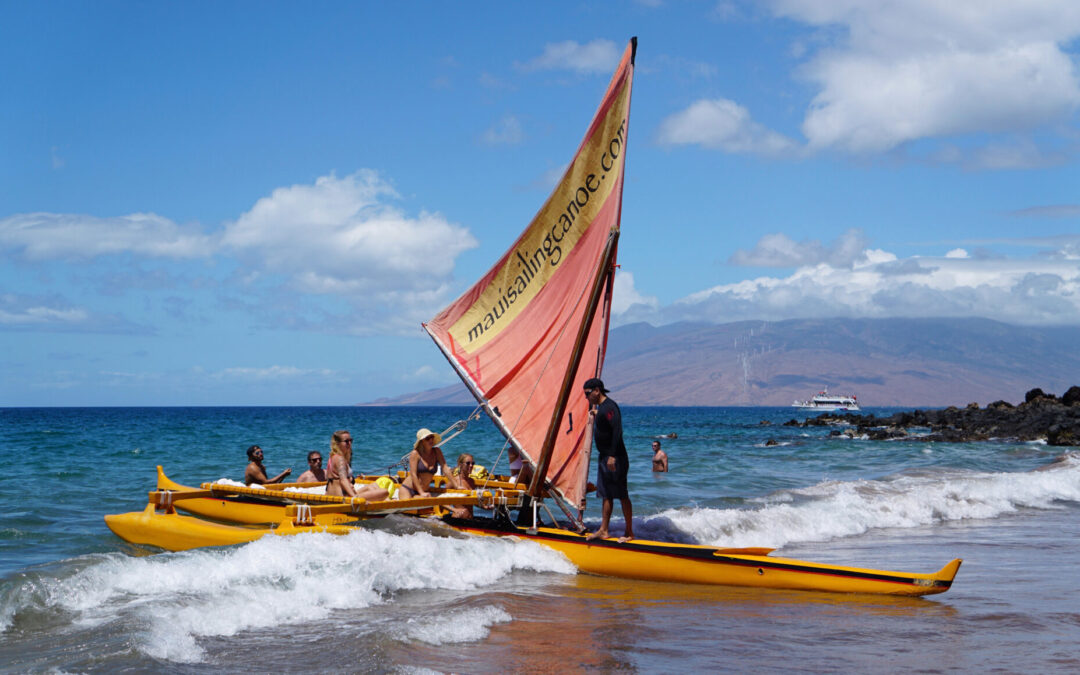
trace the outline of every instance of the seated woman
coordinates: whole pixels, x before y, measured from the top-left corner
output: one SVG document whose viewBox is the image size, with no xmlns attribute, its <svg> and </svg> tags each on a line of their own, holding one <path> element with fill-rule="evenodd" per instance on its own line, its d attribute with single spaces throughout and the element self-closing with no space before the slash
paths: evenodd
<svg viewBox="0 0 1080 675">
<path fill-rule="evenodd" d="M 365 486 L 358 490 L 354 487 L 351 466 L 353 440 L 350 433 L 344 429 L 333 433 L 331 441 L 331 451 L 327 465 L 326 472 L 327 483 L 326 490 L 326 495 L 360 497 L 370 501 L 380 501 L 388 498 L 388 491 L 374 484 Z"/>
<path fill-rule="evenodd" d="M 474 457 L 466 452 L 458 456 L 457 464 L 450 479 L 455 488 L 466 490 L 476 490 L 476 485 L 475 481 L 471 476 L 475 463 Z M 459 518 L 473 518 L 473 512 L 472 506 L 454 506 L 451 511 L 453 516 Z"/>
<path fill-rule="evenodd" d="M 515 446 L 508 447 L 509 471 L 511 475 L 509 480 L 513 483 L 522 483 L 527 484 L 531 481 L 532 475 L 532 470 L 530 465 L 524 462 Z"/>
<path fill-rule="evenodd" d="M 401 498 L 416 497 L 430 497 L 431 493 L 428 488 L 435 475 L 437 469 L 441 468 L 444 476 L 451 480 L 450 471 L 441 450 L 437 445 L 441 440 L 441 436 L 423 427 L 417 433 L 417 439 L 408 460 L 409 464 L 408 474 L 399 489 L 404 493 Z"/>
</svg>

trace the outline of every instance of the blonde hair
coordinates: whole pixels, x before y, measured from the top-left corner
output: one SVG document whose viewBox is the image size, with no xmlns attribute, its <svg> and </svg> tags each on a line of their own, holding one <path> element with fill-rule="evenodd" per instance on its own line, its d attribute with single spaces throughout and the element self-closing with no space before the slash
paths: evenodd
<svg viewBox="0 0 1080 675">
<path fill-rule="evenodd" d="M 466 477 L 470 477 L 471 471 L 465 471 L 464 466 L 464 461 L 467 459 L 475 463 L 475 459 L 473 455 L 469 453 L 463 453 L 458 456 L 455 468 L 451 471 L 454 475 L 458 475 Z"/>
<path fill-rule="evenodd" d="M 333 433 L 330 444 L 331 450 L 330 455 L 331 459 L 335 455 L 345 456 L 345 449 L 341 442 L 345 435 L 351 435 L 349 431 L 345 430 L 338 430 Z M 351 447 L 349 454 L 351 458 Z M 328 459 L 328 465 L 330 463 Z"/>
</svg>

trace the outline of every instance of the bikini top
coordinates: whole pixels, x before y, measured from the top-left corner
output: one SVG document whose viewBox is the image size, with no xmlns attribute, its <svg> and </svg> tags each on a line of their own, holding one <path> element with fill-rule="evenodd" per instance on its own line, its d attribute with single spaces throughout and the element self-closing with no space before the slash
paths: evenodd
<svg viewBox="0 0 1080 675">
<path fill-rule="evenodd" d="M 417 451 L 418 458 L 417 461 L 417 473 L 429 473 L 434 474 L 438 468 L 437 463 L 437 455 L 433 460 L 433 466 L 428 466 L 419 451 Z"/>
<path fill-rule="evenodd" d="M 328 464 L 325 475 L 328 482 L 332 482 L 340 477 L 339 476 L 335 464 L 334 459 L 340 455 L 331 455 Z M 353 482 L 353 475 L 351 470 L 351 466 L 346 465 L 346 478 L 349 482 Z M 341 458 L 344 462 L 344 457 Z"/>
</svg>

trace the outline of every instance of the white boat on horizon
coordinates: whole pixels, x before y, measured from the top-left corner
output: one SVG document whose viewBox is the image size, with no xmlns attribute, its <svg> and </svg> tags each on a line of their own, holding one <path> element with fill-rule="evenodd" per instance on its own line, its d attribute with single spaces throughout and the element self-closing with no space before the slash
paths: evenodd
<svg viewBox="0 0 1080 675">
<path fill-rule="evenodd" d="M 807 410 L 827 411 L 859 411 L 860 408 L 855 395 L 829 395 L 827 387 L 811 398 L 803 401 L 795 400 L 791 407 Z"/>
</svg>

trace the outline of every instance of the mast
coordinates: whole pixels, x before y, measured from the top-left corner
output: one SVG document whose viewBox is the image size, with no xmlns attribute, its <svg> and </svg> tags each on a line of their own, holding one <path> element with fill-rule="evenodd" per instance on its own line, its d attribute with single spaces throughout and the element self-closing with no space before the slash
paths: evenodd
<svg viewBox="0 0 1080 675">
<path fill-rule="evenodd" d="M 584 345 L 609 276 L 614 272 L 612 266 L 620 231 L 615 225 L 610 232 L 600 265 L 594 278 L 584 320 L 579 327 L 571 357 L 561 387 L 557 405 L 552 416 L 527 494 L 534 499 L 539 497 L 561 423 L 578 368 L 582 358 Z"/>
</svg>

